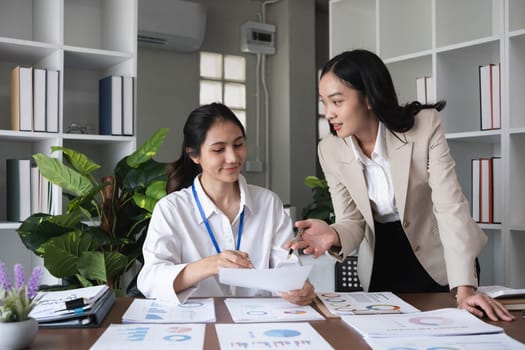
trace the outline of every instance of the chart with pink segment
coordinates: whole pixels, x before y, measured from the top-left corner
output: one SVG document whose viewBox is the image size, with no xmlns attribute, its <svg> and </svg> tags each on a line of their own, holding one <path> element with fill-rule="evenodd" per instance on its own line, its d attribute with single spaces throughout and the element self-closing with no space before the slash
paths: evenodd
<svg viewBox="0 0 525 350">
<path fill-rule="evenodd" d="M 203 349 L 204 344 L 205 324 L 163 325 L 165 324 L 111 324 L 93 346 L 90 350 L 103 350 L 107 349 L 118 350 L 135 350 L 150 349 L 161 350 L 166 349 L 189 350 L 196 350 Z"/>
<path fill-rule="evenodd" d="M 300 350 L 320 350 L 333 349 L 328 342 L 307 323 L 302 323 L 279 323 L 275 324 L 271 323 L 245 324 L 216 324 L 215 326 L 220 345 L 221 350 L 235 350 L 239 349 L 252 350 L 269 350 L 274 349 L 285 350 L 289 349 Z"/>
<path fill-rule="evenodd" d="M 321 320 L 325 319 L 321 315 L 310 306 L 301 306 L 293 304 L 285 300 L 278 298 L 227 298 L 225 303 L 234 322 L 277 322 L 296 321 Z"/>
<path fill-rule="evenodd" d="M 419 312 L 419 310 L 406 302 L 391 292 L 337 292 L 335 293 L 331 292 L 329 293 L 318 293 L 317 295 L 326 307 L 330 313 L 341 316 L 347 315 L 364 314 L 391 314 Z"/>
</svg>

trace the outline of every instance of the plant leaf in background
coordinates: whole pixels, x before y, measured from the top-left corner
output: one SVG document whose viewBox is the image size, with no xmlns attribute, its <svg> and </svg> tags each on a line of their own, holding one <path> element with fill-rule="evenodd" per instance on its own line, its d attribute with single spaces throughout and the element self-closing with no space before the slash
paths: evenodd
<svg viewBox="0 0 525 350">
<path fill-rule="evenodd" d="M 73 150 L 68 148 L 58 146 L 54 146 L 50 148 L 52 152 L 58 151 L 62 151 L 65 159 L 73 168 L 83 175 L 89 175 L 94 171 L 100 168 L 100 165 L 92 161 L 86 156 L 82 153 Z"/>
<path fill-rule="evenodd" d="M 335 219 L 334 210 L 329 191 L 329 188 L 326 181 L 315 176 L 307 176 L 304 181 L 306 186 L 312 189 L 313 193 L 313 201 L 303 208 L 302 213 L 303 219 L 314 218 L 323 220 L 329 224 L 333 223 Z"/>
<path fill-rule="evenodd" d="M 78 196 L 81 196 L 89 193 L 93 186 L 90 180 L 81 174 L 66 166 L 57 159 L 45 156 L 45 155 L 39 153 L 34 155 L 33 155 L 41 174 L 52 183 L 59 186 L 65 190 Z"/>
<path fill-rule="evenodd" d="M 145 143 L 128 157 L 127 158 L 126 163 L 132 168 L 137 168 L 141 164 L 153 158 L 164 141 L 166 136 L 167 136 L 168 130 L 167 128 L 161 128 L 154 133 Z"/>
</svg>

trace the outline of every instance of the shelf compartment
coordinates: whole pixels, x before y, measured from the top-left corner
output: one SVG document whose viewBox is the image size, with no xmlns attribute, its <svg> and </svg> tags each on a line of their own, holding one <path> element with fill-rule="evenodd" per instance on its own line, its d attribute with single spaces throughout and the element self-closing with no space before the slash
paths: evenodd
<svg viewBox="0 0 525 350">
<path fill-rule="evenodd" d="M 509 75 L 509 93 L 510 127 L 513 128 L 521 128 L 525 127 L 525 100 L 523 97 L 523 91 L 525 91 L 525 35 L 509 38 L 509 70 L 513 73 Z"/>
<path fill-rule="evenodd" d="M 61 21 L 60 14 L 62 13 L 60 9 L 61 1 L 57 0 L 19 0 L 15 1 L 9 0 L 0 0 L 0 29 L 0 36 L 30 41 L 36 41 L 56 44 L 60 44 L 60 25 Z"/>
<path fill-rule="evenodd" d="M 525 134 L 511 134 L 510 136 L 509 171 L 508 200 L 507 198 L 508 203 L 510 222 L 511 226 L 525 226 L 525 217 L 522 209 L 525 208 L 525 181 L 523 180 L 525 177 L 525 165 L 523 152 L 525 148 Z"/>
<path fill-rule="evenodd" d="M 500 285 L 504 284 L 504 274 L 502 242 L 502 238 L 501 231 L 496 229 L 491 229 L 483 228 L 484 231 L 488 238 L 487 243 L 478 257 L 480 265 L 480 285 Z"/>
<path fill-rule="evenodd" d="M 402 105 L 408 102 L 416 101 L 416 78 L 427 76 L 432 76 L 432 55 L 427 55 L 425 56 L 417 57 L 401 61 L 392 62 L 386 64 L 391 74 L 400 104 Z"/>
<path fill-rule="evenodd" d="M 92 0 L 88 1 L 78 0 L 64 0 L 64 44 L 70 46 L 115 51 L 127 52 L 133 55 L 136 51 L 137 17 L 137 6 L 135 2 L 127 0 Z"/>
<path fill-rule="evenodd" d="M 507 286 L 513 288 L 525 288 L 525 275 L 523 272 L 523 266 L 525 266 L 525 254 L 523 254 L 523 247 L 525 247 L 525 230 L 510 230 L 508 241 L 508 245 L 506 253 L 508 264 L 508 269 L 507 276 L 508 281 Z"/>
<path fill-rule="evenodd" d="M 501 22 L 500 20 L 503 8 L 503 1 L 497 0 L 440 0 L 435 2 L 436 40 L 436 44 L 437 48 L 492 36 L 501 36 Z"/>
<path fill-rule="evenodd" d="M 437 53 L 436 58 L 436 92 L 437 98 L 446 100 L 448 106 L 442 111 L 444 131 L 448 133 L 477 131 L 481 131 L 479 76 L 479 66 L 500 62 L 500 41 L 490 41 L 485 43 L 453 50 Z"/>
<path fill-rule="evenodd" d="M 509 30 L 514 31 L 522 29 L 525 29 L 525 16 L 523 15 L 525 12 L 525 2 L 522 0 L 509 0 Z"/>
<path fill-rule="evenodd" d="M 378 9 L 379 15 L 379 54 L 384 58 L 389 58 L 432 49 L 432 0 L 380 0 Z M 400 42 L 398 38 L 404 38 Z"/>
<path fill-rule="evenodd" d="M 8 136 L 2 135 L 0 138 L 0 151 L 2 155 L 0 165 L 0 178 L 4 180 L 0 182 L 0 198 L 3 198 L 0 202 L 0 221 L 4 221 L 3 225 L 5 225 L 7 208 L 6 197 L 6 159 L 32 159 L 32 155 L 38 153 L 42 153 L 47 155 L 51 155 L 51 147 L 60 145 L 60 140 L 57 138 L 32 138 L 24 140 L 20 139 L 12 139 Z"/>
<path fill-rule="evenodd" d="M 455 161 L 455 168 L 459 183 L 465 196 L 470 204 L 470 208 L 472 208 L 472 160 L 482 158 L 501 157 L 501 138 L 496 136 L 492 136 L 487 138 L 457 139 L 449 139 L 448 142 L 451 154 Z M 488 228 L 494 228 L 491 224 Z"/>
<path fill-rule="evenodd" d="M 376 1 L 362 0 L 348 0 L 344 1 L 329 1 L 330 23 L 330 58 L 344 51 L 360 48 L 372 51 L 377 53 L 376 40 Z"/>
</svg>

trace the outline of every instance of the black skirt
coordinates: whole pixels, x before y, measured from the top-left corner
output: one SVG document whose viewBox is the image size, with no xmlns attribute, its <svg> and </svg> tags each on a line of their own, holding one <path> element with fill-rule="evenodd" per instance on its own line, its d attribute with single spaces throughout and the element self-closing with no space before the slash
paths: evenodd
<svg viewBox="0 0 525 350">
<path fill-rule="evenodd" d="M 439 284 L 430 276 L 417 259 L 399 220 L 395 222 L 385 223 L 375 222 L 375 246 L 373 266 L 369 291 L 373 292 L 384 291 L 391 291 L 395 293 L 443 292 L 449 292 L 449 285 L 443 286 Z"/>
</svg>

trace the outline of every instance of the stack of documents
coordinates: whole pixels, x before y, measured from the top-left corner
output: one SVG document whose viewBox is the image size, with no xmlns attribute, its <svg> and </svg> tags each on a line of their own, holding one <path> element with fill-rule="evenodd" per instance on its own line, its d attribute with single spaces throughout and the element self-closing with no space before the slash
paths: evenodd
<svg viewBox="0 0 525 350">
<path fill-rule="evenodd" d="M 229 298 L 224 301 L 234 322 L 275 322 L 296 321 L 323 320 L 324 318 L 310 306 L 301 306 L 293 304 L 285 300 L 278 298 Z"/>
<path fill-rule="evenodd" d="M 123 323 L 187 323 L 192 322 L 199 323 L 216 322 L 214 302 L 212 298 L 206 298 L 204 299 L 189 299 L 184 304 L 172 303 L 163 301 L 148 299 L 135 299 L 121 318 Z"/>
<path fill-rule="evenodd" d="M 39 327 L 91 327 L 98 326 L 103 320 L 113 305 L 115 298 L 113 291 L 106 285 L 96 286 L 59 291 L 39 292 L 35 298 L 35 305 L 29 316 L 36 319 L 39 323 Z"/>
<path fill-rule="evenodd" d="M 419 310 L 406 302 L 391 292 L 349 292 L 345 293 L 339 292 L 334 293 L 318 293 L 317 296 L 322 303 L 319 307 L 324 313 L 329 312 L 324 316 L 331 317 L 335 315 L 339 316 L 350 315 L 394 314 L 409 313 L 419 312 Z"/>
<path fill-rule="evenodd" d="M 497 300 L 505 306 L 509 310 L 525 310 L 525 289 L 515 289 L 502 286 L 494 285 L 492 286 L 480 286 L 478 289 L 479 292 L 484 293 Z"/>
</svg>

